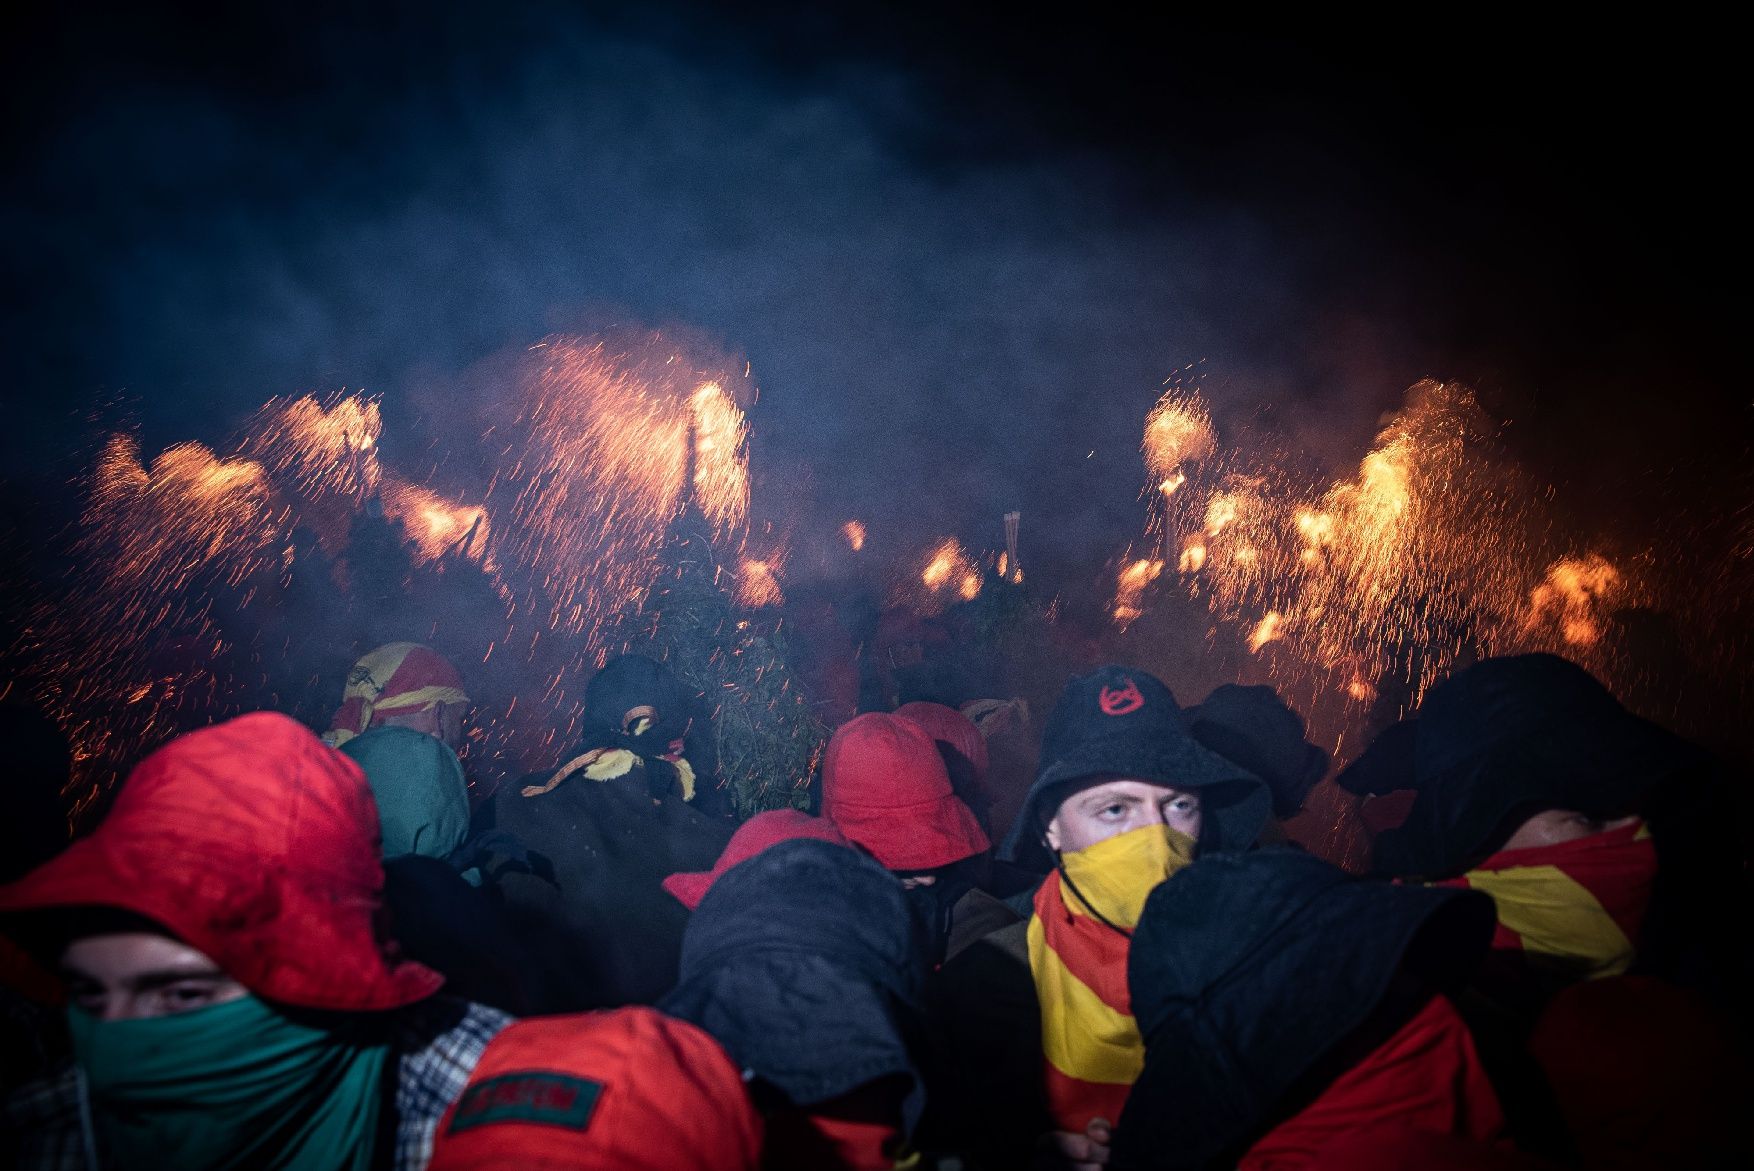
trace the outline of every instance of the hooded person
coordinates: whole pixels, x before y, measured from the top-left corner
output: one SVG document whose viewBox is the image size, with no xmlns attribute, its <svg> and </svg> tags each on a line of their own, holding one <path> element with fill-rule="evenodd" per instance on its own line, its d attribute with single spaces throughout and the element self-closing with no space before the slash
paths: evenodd
<svg viewBox="0 0 1754 1171">
<path fill-rule="evenodd" d="M 665 1012 L 696 1024 L 714 1036 L 745 1071 L 767 1116 L 768 1140 L 762 1166 L 775 1169 L 892 1168 L 911 1134 L 924 1100 L 912 1048 L 925 965 L 919 926 L 894 878 L 862 853 L 823 839 L 783 840 L 724 870 L 706 889 L 687 926 L 679 985 L 659 1006 Z"/>
<path fill-rule="evenodd" d="M 529 1011 L 533 993 L 524 986 L 532 964 L 509 926 L 491 883 L 484 887 L 479 865 L 485 853 L 478 840 L 471 840 L 469 800 L 463 768 L 455 753 L 436 738 L 406 727 L 380 726 L 348 740 L 340 750 L 363 769 L 378 811 L 385 873 L 385 899 L 397 939 L 408 955 L 442 973 L 452 994 L 518 1013 Z"/>
<path fill-rule="evenodd" d="M 1619 1110 L 1620 1129 L 1637 1129 L 1655 1150 L 1685 1151 L 1701 1132 L 1645 1095 L 1599 1093 L 1595 1072 L 1559 1058 L 1561 1047 L 1529 1047 L 1555 1011 L 1573 1053 L 1612 1048 L 1621 1029 L 1604 1015 L 1567 1013 L 1580 984 L 1615 981 L 1619 989 L 1582 997 L 1670 1023 L 1656 1033 L 1668 1047 L 1658 1064 L 1677 1069 L 1710 1068 L 1722 1059 L 1699 1039 L 1730 1034 L 1745 1005 L 1744 936 L 1721 928 L 1747 914 L 1729 819 L 1719 811 L 1703 754 L 1667 731 L 1630 713 L 1582 667 L 1549 654 L 1484 659 L 1433 688 L 1394 751 L 1382 750 L 1363 778 L 1372 790 L 1414 794 L 1404 824 L 1377 836 L 1374 861 L 1379 873 L 1485 892 L 1497 907 L 1497 933 L 1465 1004 L 1520 1141 L 1539 1153 L 1567 1157 L 1591 1144 L 1566 1103 L 1634 1099 L 1650 1108 L 1636 1125 Z M 1681 982 L 1707 995 L 1682 999 L 1646 976 Z"/>
<path fill-rule="evenodd" d="M 1502 1112 L 1466 1026 L 1446 994 L 1459 989 L 1488 948 L 1494 918 L 1489 900 L 1467 892 L 1392 885 L 1353 877 L 1301 851 L 1280 847 L 1202 859 L 1177 873 L 1151 893 L 1135 931 L 1127 967 L 1131 1002 L 1145 1045 L 1145 1063 L 1115 1130 L 1109 1166 L 1128 1169 L 1238 1168 L 1242 1171 L 1292 1171 L 1313 1165 L 1325 1150 L 1367 1125 L 1427 1133 L 1490 1151 L 1506 1144 Z"/>
<path fill-rule="evenodd" d="M 539 1018 L 513 1023 L 497 1036 L 476 1067 L 470 1083 L 442 1119 L 430 1171 L 496 1171 L 513 1166 L 521 1171 L 756 1171 L 762 1146 L 763 1125 L 743 1082 L 741 1070 L 705 1031 L 647 1008 L 635 1007 L 577 1016 Z"/>
<path fill-rule="evenodd" d="M 986 788 L 986 779 L 989 767 L 989 754 L 985 737 L 973 720 L 954 707 L 934 702 L 916 701 L 899 706 L 893 714 L 918 725 L 935 741 L 944 760 L 954 793 L 973 813 L 983 832 L 991 835 L 991 798 Z"/>
<path fill-rule="evenodd" d="M 1492 895 L 1500 920 L 1486 986 L 1509 1008 L 1532 1008 L 1565 984 L 1653 967 L 1674 969 L 1676 948 L 1718 934 L 1698 915 L 1724 896 L 1727 886 L 1694 881 L 1702 868 L 1734 849 L 1702 844 L 1697 780 L 1704 756 L 1681 739 L 1625 710 L 1602 685 L 1579 666 L 1549 654 L 1486 659 L 1432 688 L 1408 734 L 1413 751 L 1382 754 L 1403 770 L 1398 780 L 1386 766 L 1373 769 L 1368 781 L 1378 791 L 1392 786 L 1415 794 L 1404 824 L 1377 837 L 1373 864 L 1379 874 L 1466 886 Z"/>
<path fill-rule="evenodd" d="M 1327 752 L 1307 741 L 1304 721 L 1271 687 L 1226 684 L 1214 689 L 1198 706 L 1186 712 L 1190 734 L 1205 747 L 1262 779 L 1271 793 L 1273 819 L 1281 824 L 1300 812 L 1311 790 L 1327 772 L 1330 761 Z"/>
<path fill-rule="evenodd" d="M 660 885 L 672 873 L 708 869 L 727 844 L 733 828 L 727 820 L 707 815 L 687 800 L 710 774 L 693 772 L 685 755 L 693 694 L 658 664 L 634 655 L 612 660 L 587 686 L 583 736 L 578 751 L 558 768 L 497 792 L 483 820 L 521 845 L 518 853 L 491 857 L 483 870 L 502 897 L 513 928 L 526 952 L 539 958 L 537 1011 L 558 1012 L 654 1002 L 674 984 L 688 914 Z"/>
<path fill-rule="evenodd" d="M 1015 1145 L 1051 1129 L 1070 1162 L 1095 1162 L 1144 1062 L 1144 1046 L 1131 1012 L 1125 977 L 1133 927 L 1150 890 L 1199 854 L 1236 852 L 1252 847 L 1270 813 L 1270 794 L 1259 779 L 1191 738 L 1170 689 L 1146 672 L 1110 665 L 1068 683 L 1046 725 L 1038 775 L 999 854 L 1001 860 L 1052 865 L 1025 921 L 1000 929 L 946 963 L 933 987 L 930 1006 L 941 1043 L 934 1064 L 934 1087 L 945 1085 L 949 1126 L 967 1131 L 948 1140 L 950 1146 L 970 1146 L 995 1166 L 1015 1165 L 1028 1154 Z"/>
<path fill-rule="evenodd" d="M 822 813 L 847 838 L 896 876 L 927 926 L 931 958 L 935 963 L 946 951 L 956 904 L 978 882 L 978 862 L 991 845 L 972 810 L 956 795 L 939 744 L 921 724 L 898 713 L 866 713 L 837 728 L 826 747 L 822 769 Z"/>
<path fill-rule="evenodd" d="M 709 871 L 676 873 L 665 879 L 661 887 L 691 911 L 695 909 L 712 885 L 729 870 L 781 842 L 806 839 L 823 841 L 848 848 L 852 847 L 831 821 L 792 808 L 760 812 L 738 827 L 720 856 Z"/>
<path fill-rule="evenodd" d="M 348 673 L 341 705 L 333 715 L 323 741 L 336 748 L 373 727 L 389 725 L 409 727 L 439 739 L 456 752 L 462 748 L 464 725 L 470 702 L 460 674 L 450 662 L 431 648 L 414 642 L 396 642 L 380 646 L 360 658 Z"/>
<path fill-rule="evenodd" d="M 360 768 L 285 716 L 258 712 L 179 737 L 143 760 L 126 779 L 107 818 L 88 836 L 0 892 L 0 928 L 60 967 L 68 981 L 73 1060 L 49 1078 L 22 1088 L 7 1101 L 1 1123 L 16 1167 L 420 1168 L 425 1165 L 440 1116 L 461 1091 L 473 1064 L 509 1018 L 492 1008 L 437 996 L 442 977 L 403 956 L 383 929 L 377 814 Z"/>
</svg>

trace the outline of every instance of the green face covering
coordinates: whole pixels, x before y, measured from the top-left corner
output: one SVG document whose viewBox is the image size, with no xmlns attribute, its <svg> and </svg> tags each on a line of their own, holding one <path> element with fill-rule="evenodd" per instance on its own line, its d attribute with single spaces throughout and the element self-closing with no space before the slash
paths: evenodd
<svg viewBox="0 0 1754 1171">
<path fill-rule="evenodd" d="M 365 1171 L 372 1164 L 389 1045 L 294 1021 L 253 996 L 160 1018 L 102 1021 L 74 1007 L 67 1012 L 75 1056 L 85 1075 L 94 1122 L 107 1164 L 128 1169 L 195 1171 L 226 1168 L 296 1169 L 300 1171 Z"/>
</svg>

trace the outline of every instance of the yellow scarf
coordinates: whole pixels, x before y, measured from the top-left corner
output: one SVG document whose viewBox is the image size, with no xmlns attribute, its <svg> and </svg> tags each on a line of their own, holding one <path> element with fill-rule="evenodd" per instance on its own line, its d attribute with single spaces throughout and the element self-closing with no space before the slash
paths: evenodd
<svg viewBox="0 0 1754 1171">
<path fill-rule="evenodd" d="M 1194 844 L 1191 838 L 1165 826 L 1151 826 L 1121 834 L 1061 857 L 1062 871 L 1050 875 L 1038 892 L 1027 934 L 1028 952 L 1040 1006 L 1049 1107 L 1059 1128 L 1080 1133 L 1097 1116 L 1113 1124 L 1144 1064 L 1144 1045 L 1130 1010 L 1126 965 L 1131 929 L 1136 926 L 1150 891 L 1193 858 Z"/>
</svg>

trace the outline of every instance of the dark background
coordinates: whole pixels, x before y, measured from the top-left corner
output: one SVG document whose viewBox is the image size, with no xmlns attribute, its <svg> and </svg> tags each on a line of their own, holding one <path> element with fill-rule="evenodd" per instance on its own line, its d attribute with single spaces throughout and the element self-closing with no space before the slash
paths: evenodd
<svg viewBox="0 0 1754 1171">
<path fill-rule="evenodd" d="M 939 5 L 451 4 L 306 5 L 290 6 L 67 6 L 29 18 L 6 38 L 6 404 L 0 458 L 28 534 L 68 515 L 96 404 L 141 422 L 147 451 L 191 436 L 215 443 L 268 395 L 359 386 L 385 395 L 387 453 L 415 410 L 489 356 L 554 331 L 613 323 L 685 326 L 750 359 L 763 396 L 752 417 L 770 511 L 805 510 L 782 486 L 807 481 L 824 525 L 859 515 L 908 541 L 950 531 L 991 548 L 1004 510 L 1024 510 L 1026 559 L 1079 565 L 1108 557 L 1139 528 L 1137 430 L 1163 379 L 1197 361 L 1219 422 L 1263 418 L 1343 473 L 1407 385 L 1426 375 L 1473 383 L 1565 523 L 1629 540 L 1747 508 L 1751 398 L 1738 349 L 1747 315 L 1746 125 L 1732 38 L 1706 25 L 1644 21 L 1557 28 L 1458 10 L 1346 25 L 1334 20 L 1145 23 L 1102 6 L 994 14 Z"/>
</svg>

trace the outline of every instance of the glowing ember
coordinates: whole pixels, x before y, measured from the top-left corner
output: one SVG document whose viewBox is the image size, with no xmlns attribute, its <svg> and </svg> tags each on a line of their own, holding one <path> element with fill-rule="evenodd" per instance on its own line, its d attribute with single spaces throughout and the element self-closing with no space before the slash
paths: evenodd
<svg viewBox="0 0 1754 1171">
<path fill-rule="evenodd" d="M 481 507 L 450 503 L 427 489 L 387 476 L 383 479 L 382 498 L 386 515 L 401 524 L 413 545 L 417 564 L 438 561 L 449 555 L 455 555 L 484 564 L 491 571 L 492 565 L 487 553 L 491 532 L 486 511 Z"/>
<path fill-rule="evenodd" d="M 1247 640 L 1250 653 L 1258 653 L 1267 643 L 1275 641 L 1282 637 L 1281 627 L 1283 622 L 1283 616 L 1276 610 L 1265 614 Z"/>
<path fill-rule="evenodd" d="M 784 604 L 784 597 L 775 567 L 766 561 L 744 557 L 739 563 L 736 576 L 737 582 L 736 596 L 737 604 L 747 610 Z"/>
<path fill-rule="evenodd" d="M 1573 646 L 1591 646 L 1600 639 L 1606 614 L 1624 601 L 1627 592 L 1622 574 L 1602 556 L 1593 554 L 1584 557 L 1561 559 L 1549 567 L 1544 581 L 1531 591 L 1527 627 L 1551 626 L 1556 627 L 1564 642 Z"/>
<path fill-rule="evenodd" d="M 843 525 L 841 530 L 851 549 L 855 552 L 863 551 L 866 540 L 866 529 L 864 524 L 857 520 L 850 520 Z"/>
<path fill-rule="evenodd" d="M 1113 618 L 1124 627 L 1139 618 L 1143 612 L 1142 601 L 1145 589 L 1160 577 L 1165 567 L 1163 560 L 1139 559 L 1124 565 L 1117 575 L 1116 591 L 1112 609 Z"/>
<path fill-rule="evenodd" d="M 1179 387 L 1172 387 L 1159 400 L 1147 417 L 1142 445 L 1148 474 L 1162 485 L 1173 483 L 1178 488 L 1186 477 L 1181 475 L 1182 465 L 1201 461 L 1214 453 L 1216 442 L 1210 416 L 1197 394 Z M 1174 492 L 1175 487 L 1162 487 L 1166 494 Z"/>
<path fill-rule="evenodd" d="M 715 382 L 701 385 L 689 399 L 694 428 L 694 502 L 713 525 L 715 538 L 724 539 L 739 531 L 747 517 L 750 492 L 746 450 L 748 429 L 743 413 Z"/>
<path fill-rule="evenodd" d="M 1192 535 L 1185 539 L 1178 562 L 1178 572 L 1185 574 L 1198 573 L 1206 564 L 1207 548 L 1202 535 Z"/>
</svg>

